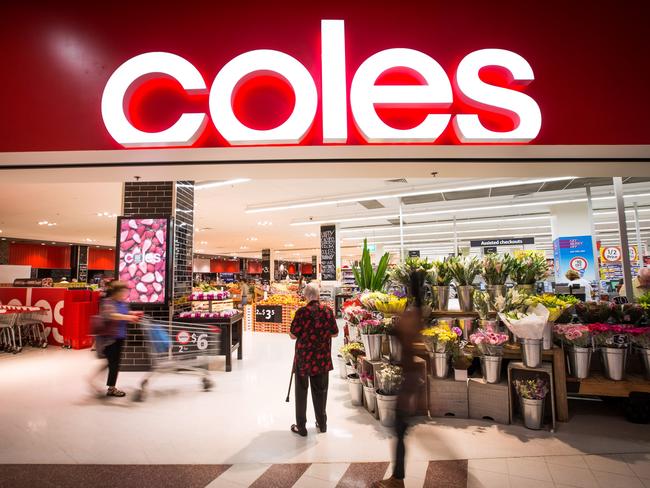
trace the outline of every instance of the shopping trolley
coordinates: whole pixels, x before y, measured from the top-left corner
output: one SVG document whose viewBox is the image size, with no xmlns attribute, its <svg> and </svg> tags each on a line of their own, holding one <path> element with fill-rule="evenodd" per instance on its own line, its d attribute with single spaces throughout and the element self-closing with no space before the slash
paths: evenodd
<svg viewBox="0 0 650 488">
<path fill-rule="evenodd" d="M 1 309 L 0 312 L 0 350 L 15 354 L 21 352 L 16 343 L 15 325 L 18 314 L 12 311 Z"/>
<path fill-rule="evenodd" d="M 164 321 L 158 322 L 145 315 L 140 322 L 151 365 L 150 370 L 141 381 L 140 389 L 134 394 L 134 401 L 142 401 L 146 398 L 147 386 L 153 375 L 164 373 L 192 373 L 200 376 L 204 391 L 209 391 L 213 385 L 209 375 L 208 364 L 211 356 L 219 354 L 221 346 L 221 330 L 218 326 L 203 324 L 194 324 L 171 321 Z"/>
<path fill-rule="evenodd" d="M 20 313 L 17 315 L 16 326 L 19 336 L 21 347 L 22 347 L 24 341 L 27 345 L 34 347 L 46 348 L 48 344 L 45 326 L 42 319 L 45 313 L 45 310 L 39 309 L 34 309 L 33 306 L 31 310 Z"/>
</svg>

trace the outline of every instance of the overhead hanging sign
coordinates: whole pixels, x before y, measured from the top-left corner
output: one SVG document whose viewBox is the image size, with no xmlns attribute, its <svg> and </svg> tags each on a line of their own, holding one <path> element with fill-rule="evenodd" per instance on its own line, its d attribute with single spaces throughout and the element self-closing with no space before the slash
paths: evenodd
<svg viewBox="0 0 650 488">
<path fill-rule="evenodd" d="M 519 238 L 499 238 L 476 240 L 470 240 L 470 247 L 484 247 L 505 246 L 526 245 L 530 245 L 535 243 L 534 237 L 523 237 Z"/>
</svg>

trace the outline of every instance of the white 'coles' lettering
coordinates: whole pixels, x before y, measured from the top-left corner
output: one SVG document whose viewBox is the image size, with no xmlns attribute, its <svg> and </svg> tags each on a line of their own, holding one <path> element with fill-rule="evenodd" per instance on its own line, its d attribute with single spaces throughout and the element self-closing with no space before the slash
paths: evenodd
<svg viewBox="0 0 650 488">
<path fill-rule="evenodd" d="M 381 51 L 371 56 L 360 65 L 352 79 L 349 98 L 354 123 L 362 137 L 369 143 L 433 143 L 444 132 L 451 119 L 454 132 L 461 143 L 525 143 L 534 139 L 541 129 L 541 112 L 535 100 L 522 92 L 489 84 L 479 78 L 481 68 L 495 66 L 508 70 L 516 84 L 525 85 L 535 79 L 532 68 L 524 58 L 513 52 L 500 49 L 483 49 L 468 54 L 460 63 L 453 79 L 459 95 L 466 105 L 476 109 L 515 117 L 515 128 L 501 132 L 488 129 L 481 123 L 478 113 L 451 114 L 447 113 L 428 114 L 420 124 L 410 129 L 396 129 L 385 123 L 377 114 L 375 106 L 413 108 L 422 107 L 444 109 L 453 105 L 453 93 L 449 78 L 439 63 L 429 56 L 414 49 L 395 48 Z M 212 121 L 221 135 L 232 145 L 300 144 L 313 125 L 318 103 L 318 93 L 313 77 L 301 62 L 286 53 L 273 50 L 254 50 L 242 54 L 229 61 L 216 76 L 209 91 L 209 108 Z M 108 80 L 102 97 L 101 110 L 105 126 L 112 137 L 124 147 L 191 146 L 206 128 L 208 118 L 206 113 L 183 113 L 171 127 L 158 132 L 145 132 L 134 127 L 125 113 L 134 81 L 155 78 L 161 74 L 174 78 L 187 93 L 207 93 L 207 85 L 196 67 L 180 56 L 163 52 L 149 52 L 131 58 L 119 67 Z M 322 80 L 321 87 L 323 143 L 347 143 L 347 103 L 344 22 L 340 20 L 322 20 L 321 25 L 321 46 Z M 276 127 L 264 130 L 253 129 L 242 123 L 234 112 L 232 101 L 238 87 L 245 80 L 257 74 L 272 75 L 287 81 L 295 95 L 295 105 L 288 119 Z M 376 85 L 377 80 L 385 71 L 404 68 L 416 73 L 424 83 L 419 85 Z"/>
</svg>

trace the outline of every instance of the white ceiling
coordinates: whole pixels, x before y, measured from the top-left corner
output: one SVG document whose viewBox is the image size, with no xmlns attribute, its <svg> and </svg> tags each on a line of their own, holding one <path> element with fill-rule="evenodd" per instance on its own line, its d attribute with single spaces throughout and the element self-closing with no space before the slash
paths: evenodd
<svg viewBox="0 0 650 488">
<path fill-rule="evenodd" d="M 341 223 L 341 229 L 372 225 L 387 227 L 389 220 L 367 218 L 399 212 L 398 198 L 379 198 L 384 208 L 369 210 L 357 202 L 315 207 L 290 209 L 259 213 L 245 213 L 247 207 L 318 199 L 355 197 L 364 194 L 385 194 L 420 188 L 449 189 L 509 181 L 516 185 L 522 179 L 410 179 L 405 183 L 391 183 L 379 178 L 322 178 L 318 179 L 262 179 L 236 185 L 197 190 L 195 201 L 195 228 L 199 230 L 195 237 L 195 251 L 204 254 L 235 253 L 239 255 L 259 256 L 261 249 L 267 247 L 279 251 L 275 257 L 308 261 L 312 254 L 317 254 L 319 225 L 290 225 L 311 219 L 317 220 L 360 219 Z M 3 237 L 27 238 L 53 242 L 75 242 L 109 246 L 114 244 L 115 220 L 110 215 L 120 213 L 122 183 L 116 182 L 101 183 L 0 183 L 0 229 Z M 445 249 L 452 243 L 452 217 L 456 214 L 461 245 L 467 238 L 499 235 L 516 236 L 535 235 L 541 246 L 547 247 L 550 240 L 550 219 L 513 220 L 506 218 L 549 213 L 549 206 L 546 202 L 559 199 L 585 197 L 584 187 L 576 189 L 453 200 L 453 195 L 445 195 L 445 201 L 404 205 L 406 247 Z M 368 237 L 376 242 L 399 241 L 399 230 L 390 229 L 343 231 L 344 256 L 358 256 L 360 240 L 351 237 Z M 617 230 L 614 214 L 596 216 L 597 230 Z M 650 192 L 650 183 L 625 184 L 626 194 Z M 613 198 L 594 201 L 595 210 L 614 209 Z M 611 185 L 593 187 L 595 198 L 611 196 Z M 625 200 L 629 206 L 635 201 L 641 206 L 650 206 L 650 196 Z M 408 224 L 439 222 L 440 226 L 409 229 Z M 650 228 L 650 212 L 641 211 L 642 228 Z M 410 212 L 442 212 L 447 213 L 409 217 Z M 630 221 L 630 236 L 635 233 L 631 214 L 627 214 Z M 602 233 L 601 238 L 616 238 L 617 233 Z M 529 206 L 516 207 L 527 202 L 539 202 Z M 45 220 L 57 226 L 38 225 Z M 272 225 L 257 225 L 261 221 L 271 221 Z M 644 238 L 650 235 L 649 231 L 643 231 Z M 502 206 L 490 211 L 489 206 Z M 475 209 L 469 212 L 462 210 L 469 207 Z M 109 217 L 97 215 L 106 212 Z"/>
</svg>

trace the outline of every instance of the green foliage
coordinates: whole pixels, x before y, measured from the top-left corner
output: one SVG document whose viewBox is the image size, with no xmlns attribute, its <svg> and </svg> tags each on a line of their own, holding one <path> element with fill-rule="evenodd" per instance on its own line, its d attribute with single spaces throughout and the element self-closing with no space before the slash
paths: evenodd
<svg viewBox="0 0 650 488">
<path fill-rule="evenodd" d="M 387 272 L 390 257 L 389 253 L 385 253 L 381 258 L 377 266 L 376 272 L 373 268 L 369 251 L 367 247 L 367 239 L 364 239 L 364 244 L 362 257 L 358 266 L 353 267 L 353 273 L 357 284 L 361 290 L 378 291 L 382 291 L 389 278 Z"/>
<path fill-rule="evenodd" d="M 449 271 L 453 279 L 458 286 L 464 286 L 471 285 L 476 277 L 482 273 L 482 263 L 475 257 L 452 257 L 447 260 L 449 267 Z"/>
</svg>

